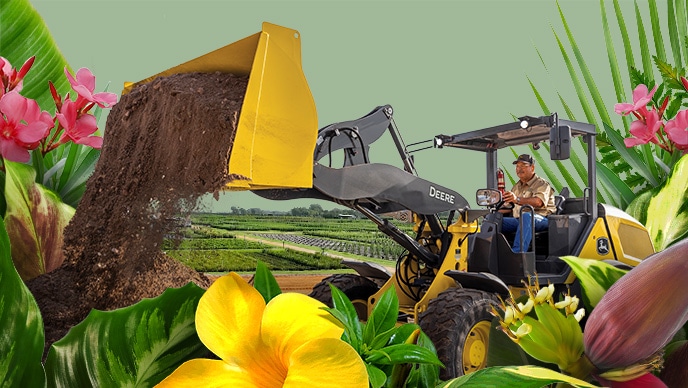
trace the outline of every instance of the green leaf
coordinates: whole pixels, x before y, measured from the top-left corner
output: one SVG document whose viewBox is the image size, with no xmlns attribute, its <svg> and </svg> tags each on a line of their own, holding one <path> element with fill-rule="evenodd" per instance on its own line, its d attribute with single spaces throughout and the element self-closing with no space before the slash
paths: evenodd
<svg viewBox="0 0 688 388">
<path fill-rule="evenodd" d="M 600 0 L 600 9 L 602 20 L 602 24 L 605 41 L 605 45 L 607 50 L 607 55 L 609 63 L 617 101 L 622 101 L 625 94 L 615 51 L 609 27 L 604 1 Z"/>
<path fill-rule="evenodd" d="M 266 303 L 276 296 L 281 294 L 281 290 L 274 276 L 263 262 L 258 260 L 256 264 L 256 270 L 253 282 L 254 287 L 263 297 Z"/>
<path fill-rule="evenodd" d="M 61 196 L 65 202 L 76 208 L 85 188 L 86 183 L 95 169 L 95 165 L 100 155 L 100 150 L 72 143 L 67 143 L 52 152 L 60 151 L 64 148 L 68 148 L 68 156 L 54 165 L 58 167 L 61 163 L 63 167 L 55 173 L 55 179 L 47 180 L 44 176 L 44 184 L 51 188 Z"/>
<path fill-rule="evenodd" d="M 644 192 L 638 195 L 628 206 L 625 210 L 629 215 L 633 217 L 637 220 L 644 225 L 647 220 L 647 210 L 649 205 L 649 201 L 652 199 L 653 195 L 657 193 L 660 188 L 655 188 L 655 189 Z"/>
<path fill-rule="evenodd" d="M 679 22 L 685 26 L 685 21 L 678 20 L 682 15 L 677 15 L 676 8 L 679 8 L 674 6 L 674 0 L 668 0 L 668 4 L 667 8 L 668 14 L 668 21 L 667 25 L 669 33 L 670 42 L 674 59 L 674 61 L 678 67 L 682 67 L 681 49 L 680 48 L 681 42 L 679 30 Z M 677 0 L 678 4 L 682 0 Z"/>
<path fill-rule="evenodd" d="M 5 219 L 12 245 L 12 258 L 22 278 L 26 280 L 51 271 L 61 265 L 64 259 L 62 249 L 63 231 L 74 213 L 74 209 L 68 205 L 62 203 L 58 196 L 41 185 L 35 183 L 35 172 L 31 166 L 15 162 L 5 161 L 6 175 L 5 190 L 4 194 L 7 202 L 7 208 Z"/>
<path fill-rule="evenodd" d="M 0 380 L 0 386 L 15 387 L 45 387 L 45 375 L 41 361 L 45 342 L 43 321 L 36 301 L 20 277 L 13 264 L 10 251 L 10 242 L 4 223 L 0 218 L 0 289 L 0 332 L 4 333 L 0 337 Z"/>
<path fill-rule="evenodd" d="M 370 315 L 363 334 L 363 339 L 364 343 L 371 343 L 375 337 L 394 328 L 398 318 L 399 306 L 398 298 L 394 288 L 391 288 L 384 292 L 375 305 Z"/>
<path fill-rule="evenodd" d="M 580 258 L 572 256 L 565 256 L 560 258 L 567 263 L 571 268 L 580 282 L 583 292 L 583 300 L 589 311 L 594 308 L 612 284 L 624 275 L 627 271 L 615 267 L 610 264 L 597 260 Z"/>
<path fill-rule="evenodd" d="M 422 364 L 414 366 L 409 375 L 409 381 L 417 381 L 417 387 L 432 387 L 436 386 L 439 379 L 439 367 L 432 364 Z M 418 345 L 429 350 L 434 354 L 436 354 L 436 349 L 432 341 L 425 333 L 421 332 L 418 341 Z"/>
<path fill-rule="evenodd" d="M 107 312 L 92 310 L 86 319 L 72 328 L 66 336 L 52 345 L 45 366 L 50 385 L 58 387 L 114 386 L 121 387 L 151 387 L 166 377 L 185 361 L 205 355 L 208 351 L 196 335 L 194 318 L 197 305 L 205 290 L 190 282 L 184 287 L 166 290 L 162 295 L 152 299 L 145 299 L 132 306 Z"/>
<path fill-rule="evenodd" d="M 494 367 L 483 369 L 447 382 L 440 387 L 445 388 L 456 388 L 460 387 L 467 388 L 500 387 L 523 388 L 539 388 L 549 384 L 562 383 L 567 383 L 574 387 L 597 387 L 584 381 L 583 381 L 546 368 L 534 366 L 513 366 L 511 367 Z"/>
<path fill-rule="evenodd" d="M 379 349 L 385 346 L 390 345 L 392 340 L 395 336 L 398 331 L 396 327 L 380 333 L 379 332 L 376 336 L 369 340 L 365 338 L 365 333 L 363 342 L 366 344 L 369 349 Z M 371 321 L 369 320 L 365 325 L 364 329 L 364 333 L 366 332 L 369 325 L 370 325 Z"/>
<path fill-rule="evenodd" d="M 651 237 L 656 251 L 660 251 L 674 243 L 688 236 L 688 155 L 684 155 L 675 165 L 670 176 L 663 187 L 650 199 L 648 204 L 646 226 Z"/>
<path fill-rule="evenodd" d="M 601 180 L 605 181 L 606 185 L 612 187 L 616 194 L 620 195 L 621 199 L 620 208 L 624 208 L 637 197 L 624 181 L 619 178 L 619 176 L 610 170 L 603 164 L 599 162 L 596 162 L 598 172 Z"/>
<path fill-rule="evenodd" d="M 636 19 L 638 38 L 640 49 L 642 65 L 643 65 L 643 71 L 647 74 L 651 81 L 648 86 L 652 85 L 654 80 L 652 69 L 651 55 L 649 51 L 649 47 L 646 34 L 646 29 L 643 23 L 641 14 L 636 2 L 634 5 Z"/>
<path fill-rule="evenodd" d="M 582 74 L 599 115 L 603 122 L 611 122 L 605 103 L 604 103 L 591 73 L 577 44 L 559 5 L 557 3 L 559 10 L 560 16 L 568 39 Z M 595 122 L 589 118 L 588 119 L 591 124 L 595 124 Z"/>
<path fill-rule="evenodd" d="M 405 343 L 410 336 L 412 335 L 415 330 L 420 329 L 419 325 L 411 323 L 406 323 L 402 325 L 397 327 L 396 327 L 394 332 L 392 336 L 390 337 L 388 345 L 400 344 Z"/>
<path fill-rule="evenodd" d="M 343 323 L 344 329 L 343 339 L 349 343 L 359 354 L 361 354 L 362 336 L 363 338 L 362 327 L 355 308 L 349 299 L 341 290 L 331 284 L 329 284 L 331 291 L 333 306 L 333 308 L 327 310 Z"/>
<path fill-rule="evenodd" d="M 390 365 L 406 363 L 425 363 L 435 365 L 442 366 L 442 362 L 438 359 L 436 354 L 425 348 L 411 344 L 398 344 L 385 347 L 385 348 L 369 352 L 365 357 L 365 361 L 369 363 L 383 365 Z"/>
<path fill-rule="evenodd" d="M 661 29 L 657 7 L 655 0 L 651 0 L 647 3 L 649 4 L 650 17 L 654 41 L 654 45 L 657 57 L 666 62 L 666 56 L 664 48 L 664 42 L 662 36 Z"/>
<path fill-rule="evenodd" d="M 365 363 L 369 378 L 369 381 L 372 388 L 380 388 L 385 384 L 387 377 L 386 373 L 381 370 L 375 366 Z"/>
<path fill-rule="evenodd" d="M 636 152 L 634 148 L 627 148 L 625 145 L 622 137 L 615 129 L 604 123 L 604 128 L 612 144 L 621 158 L 625 160 L 633 169 L 642 175 L 653 186 L 660 184 L 658 177 L 654 176 L 646 163 L 645 159 Z"/>
<path fill-rule="evenodd" d="M 56 45 L 44 21 L 28 0 L 3 0 L 0 10 L 0 55 L 9 60 L 13 67 L 19 67 L 32 56 L 36 56 L 35 62 L 26 76 L 21 94 L 28 98 L 36 100 L 42 109 L 54 112 L 55 108 L 48 86 L 48 81 L 52 80 L 57 90 L 62 94 L 72 89 L 64 73 L 64 68 L 69 66 Z"/>
</svg>

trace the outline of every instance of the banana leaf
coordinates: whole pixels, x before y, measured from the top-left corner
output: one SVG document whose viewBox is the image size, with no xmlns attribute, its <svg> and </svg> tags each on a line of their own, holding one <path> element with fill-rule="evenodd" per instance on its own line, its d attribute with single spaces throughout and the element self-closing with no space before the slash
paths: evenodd
<svg viewBox="0 0 688 388">
<path fill-rule="evenodd" d="M 447 382 L 437 387 L 446 388 L 456 388 L 460 387 L 465 388 L 500 387 L 525 388 L 538 388 L 552 384 L 565 383 L 572 387 L 596 387 L 596 386 L 576 378 L 542 367 L 526 365 L 528 366 L 494 367 L 483 369 Z"/>
</svg>

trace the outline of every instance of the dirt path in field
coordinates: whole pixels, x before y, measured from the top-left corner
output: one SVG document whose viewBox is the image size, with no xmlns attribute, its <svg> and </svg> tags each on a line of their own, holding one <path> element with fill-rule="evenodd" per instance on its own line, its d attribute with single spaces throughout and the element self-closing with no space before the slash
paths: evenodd
<svg viewBox="0 0 688 388">
<path fill-rule="evenodd" d="M 331 274 L 275 274 L 274 276 L 282 292 L 293 292 L 305 294 L 309 294 L 315 285 Z M 243 275 L 248 281 L 253 275 Z"/>
<path fill-rule="evenodd" d="M 250 236 L 246 234 L 242 234 L 241 238 L 251 241 L 259 242 L 264 244 L 273 246 L 286 248 L 307 253 L 321 253 L 326 256 L 341 259 L 352 259 L 349 257 L 330 252 L 326 251 L 323 252 L 321 249 L 307 248 L 283 242 L 265 239 Z"/>
</svg>

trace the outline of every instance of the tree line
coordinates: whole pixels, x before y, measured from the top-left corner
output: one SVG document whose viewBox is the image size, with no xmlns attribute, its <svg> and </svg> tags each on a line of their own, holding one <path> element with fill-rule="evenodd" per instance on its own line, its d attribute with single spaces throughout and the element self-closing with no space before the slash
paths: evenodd
<svg viewBox="0 0 688 388">
<path fill-rule="evenodd" d="M 361 218 L 362 216 L 359 212 L 351 209 L 341 208 L 334 208 L 330 210 L 325 210 L 320 204 L 312 204 L 307 207 L 297 207 L 285 212 L 266 210 L 258 208 L 250 208 L 246 209 L 241 207 L 233 206 L 230 209 L 232 215 L 285 215 L 309 217 L 325 218 L 336 219 L 336 218 L 349 217 Z"/>
</svg>

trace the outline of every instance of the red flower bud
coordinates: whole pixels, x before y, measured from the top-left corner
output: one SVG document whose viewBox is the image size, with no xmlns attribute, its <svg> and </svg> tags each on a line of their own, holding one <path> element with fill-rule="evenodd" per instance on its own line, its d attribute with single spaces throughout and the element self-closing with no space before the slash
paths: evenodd
<svg viewBox="0 0 688 388">
<path fill-rule="evenodd" d="M 668 248 L 647 258 L 612 285 L 591 313 L 585 327 L 584 336 L 585 353 L 593 364 L 601 370 L 626 367 L 647 359 L 663 347 L 686 322 L 688 318 L 688 282 L 685 277 L 688 272 L 688 239 L 684 239 Z"/>
<path fill-rule="evenodd" d="M 687 79 L 684 77 L 680 77 L 681 82 L 686 90 L 687 92 L 688 90 L 688 79 Z"/>
<path fill-rule="evenodd" d="M 27 60 L 22 66 L 17 76 L 18 80 L 22 80 L 28 72 L 32 66 L 35 60 L 35 56 L 33 56 Z"/>
</svg>

